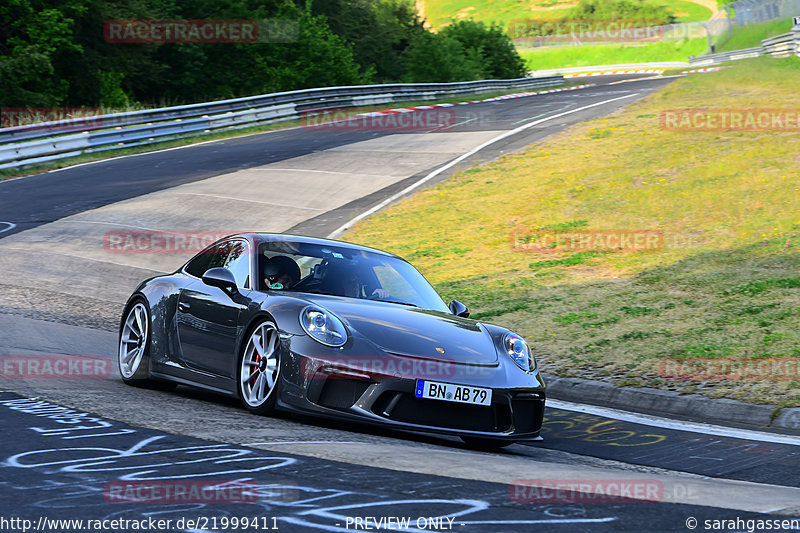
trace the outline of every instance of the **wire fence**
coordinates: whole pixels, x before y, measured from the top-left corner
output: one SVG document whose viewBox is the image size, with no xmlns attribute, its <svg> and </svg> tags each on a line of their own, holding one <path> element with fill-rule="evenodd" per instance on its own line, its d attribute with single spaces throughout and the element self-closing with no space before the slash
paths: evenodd
<svg viewBox="0 0 800 533">
<path fill-rule="evenodd" d="M 800 0 L 738 0 L 729 4 L 733 11 L 733 19 L 736 25 L 742 26 L 784 18 L 791 18 L 795 16 L 800 16 Z"/>
</svg>

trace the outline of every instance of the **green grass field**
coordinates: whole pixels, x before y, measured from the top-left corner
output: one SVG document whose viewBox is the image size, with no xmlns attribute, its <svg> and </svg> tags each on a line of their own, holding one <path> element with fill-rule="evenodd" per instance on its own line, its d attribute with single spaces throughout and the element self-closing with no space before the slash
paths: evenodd
<svg viewBox="0 0 800 533">
<path fill-rule="evenodd" d="M 717 360 L 729 356 L 752 362 L 800 356 L 800 133 L 793 131 L 667 131 L 660 126 L 661 111 L 678 108 L 795 108 L 800 66 L 797 59 L 758 58 L 739 62 L 718 72 L 688 76 L 613 115 L 573 126 L 568 131 L 482 166 L 466 169 L 439 185 L 420 192 L 357 225 L 344 239 L 382 248 L 409 258 L 446 298 L 457 298 L 472 308 L 473 316 L 511 327 L 529 340 L 545 372 L 608 381 L 619 385 L 649 386 L 784 406 L 800 406 L 800 380 L 666 380 L 658 370 L 668 358 Z M 511 248 L 511 234 L 520 227 L 533 231 L 577 229 L 581 231 L 635 229 L 664 232 L 663 248 L 652 251 L 519 251 Z"/>
<path fill-rule="evenodd" d="M 548 47 L 536 49 L 518 48 L 529 70 L 598 65 L 662 61 L 686 61 L 690 55 L 701 55 L 707 52 L 708 46 L 704 37 L 640 45 L 632 44 L 570 46 Z M 538 19 L 556 19 L 564 17 L 577 2 L 569 0 L 481 0 L 425 0 L 424 5 L 425 15 L 434 28 L 440 28 L 451 21 L 471 18 L 489 23 L 495 22 L 508 29 L 511 21 Z M 668 6 L 679 22 L 706 20 L 711 17 L 712 11 L 703 5 L 685 0 L 669 0 L 659 4 Z"/>
<path fill-rule="evenodd" d="M 424 13 L 427 20 L 435 30 L 456 20 L 471 18 L 489 23 L 496 22 L 507 28 L 509 21 L 523 19 L 539 19 L 550 20 L 564 17 L 573 6 L 578 2 L 574 0 L 424 0 Z M 711 10 L 697 3 L 684 0 L 661 0 L 653 3 L 667 6 L 676 18 L 677 22 L 685 22 L 707 20 L 712 16 Z"/>
<path fill-rule="evenodd" d="M 716 42 L 716 51 L 721 52 L 730 51 L 759 46 L 762 40 L 772 36 L 779 35 L 791 31 L 792 23 L 790 19 L 781 19 L 742 27 L 733 27 L 732 36 L 724 35 Z"/>
<path fill-rule="evenodd" d="M 549 69 L 554 68 L 663 61 L 687 61 L 690 55 L 703 55 L 707 50 L 707 40 L 702 38 L 681 41 L 656 43 L 639 46 L 629 45 L 597 45 L 554 47 L 549 47 L 538 49 L 518 50 L 529 70 Z"/>
</svg>

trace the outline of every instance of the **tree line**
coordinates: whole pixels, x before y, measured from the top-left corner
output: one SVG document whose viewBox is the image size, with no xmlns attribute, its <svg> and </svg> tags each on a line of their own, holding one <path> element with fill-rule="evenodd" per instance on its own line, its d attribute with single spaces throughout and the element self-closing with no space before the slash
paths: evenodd
<svg viewBox="0 0 800 533">
<path fill-rule="evenodd" d="M 457 21 L 437 33 L 429 32 L 415 12 L 413 0 L 5 0 L 0 6 L 0 107 L 97 106 L 112 108 L 141 105 L 173 105 L 324 86 L 403 82 L 444 82 L 525 76 L 525 66 L 502 27 L 470 21 Z M 254 20 L 287 24 L 293 31 L 272 40 L 268 34 L 257 42 L 112 42 L 103 31 L 109 21 Z"/>
</svg>

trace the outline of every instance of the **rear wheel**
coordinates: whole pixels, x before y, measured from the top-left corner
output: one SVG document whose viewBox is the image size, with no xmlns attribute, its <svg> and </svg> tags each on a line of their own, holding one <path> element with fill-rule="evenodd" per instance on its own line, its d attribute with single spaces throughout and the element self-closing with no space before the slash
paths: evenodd
<svg viewBox="0 0 800 533">
<path fill-rule="evenodd" d="M 274 412 L 278 389 L 278 381 L 280 370 L 279 345 L 279 334 L 277 328 L 271 320 L 264 320 L 256 325 L 251 331 L 241 357 L 239 375 L 239 392 L 244 405 L 248 410 L 257 414 L 270 414 Z"/>
</svg>

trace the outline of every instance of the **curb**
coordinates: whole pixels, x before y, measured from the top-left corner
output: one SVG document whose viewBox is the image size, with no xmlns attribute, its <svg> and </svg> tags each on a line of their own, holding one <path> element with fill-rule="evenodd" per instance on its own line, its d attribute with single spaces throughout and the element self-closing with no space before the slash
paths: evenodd
<svg viewBox="0 0 800 533">
<path fill-rule="evenodd" d="M 583 73 L 571 74 L 564 74 L 564 78 L 584 77 L 605 75 L 626 74 L 642 74 L 646 73 L 657 74 L 663 74 L 664 70 L 652 69 L 639 69 L 637 70 L 627 70 L 605 71 L 587 71 Z"/>
<path fill-rule="evenodd" d="M 711 72 L 718 71 L 722 69 L 724 67 L 710 67 L 708 68 L 704 68 L 689 70 L 685 70 L 680 73 L 682 74 L 698 73 Z"/>
<path fill-rule="evenodd" d="M 800 408 L 781 408 L 778 417 L 771 418 L 777 406 L 752 404 L 730 399 L 715 399 L 696 394 L 682 395 L 676 392 L 649 388 L 618 387 L 610 383 L 574 378 L 560 378 L 553 375 L 543 374 L 547 387 L 547 395 L 559 400 L 596 405 L 658 416 L 684 418 L 712 424 L 730 424 L 736 426 L 748 426 L 754 428 L 794 432 L 800 431 Z"/>
<path fill-rule="evenodd" d="M 568 74 L 564 74 L 564 78 L 589 77 L 607 75 L 632 74 L 644 74 L 648 73 L 655 74 L 663 74 L 666 70 L 649 69 L 645 70 L 639 69 L 637 70 L 627 70 L 583 72 L 584 73 Z M 708 68 L 704 68 L 680 71 L 680 74 L 703 73 L 710 72 L 714 72 L 722 69 L 724 67 L 710 67 Z"/>
<path fill-rule="evenodd" d="M 453 107 L 457 105 L 467 105 L 471 104 L 492 102 L 502 100 L 518 98 L 581 89 L 594 86 L 594 84 L 581 84 L 581 85 L 536 91 L 515 93 L 479 100 L 474 100 L 455 103 L 442 103 L 401 108 L 397 108 L 379 111 L 361 113 L 354 115 L 356 117 L 389 115 L 401 113 L 406 113 L 421 110 L 427 110 L 437 108 L 442 108 Z"/>
<path fill-rule="evenodd" d="M 528 72 L 528 76 L 542 76 L 558 74 L 569 74 L 604 71 L 624 71 L 648 69 L 685 69 L 692 66 L 688 61 L 667 61 L 665 62 L 623 63 L 600 65 L 591 65 L 534 70 Z"/>
</svg>

